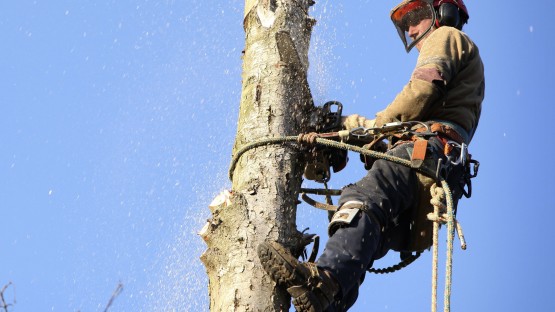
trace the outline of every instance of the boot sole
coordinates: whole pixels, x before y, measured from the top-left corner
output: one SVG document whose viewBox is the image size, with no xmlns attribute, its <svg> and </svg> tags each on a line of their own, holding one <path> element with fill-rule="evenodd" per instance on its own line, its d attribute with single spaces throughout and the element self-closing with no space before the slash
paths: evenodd
<svg viewBox="0 0 555 312">
<path fill-rule="evenodd" d="M 318 299 L 312 294 L 313 293 L 307 292 L 302 295 L 296 298 L 293 298 L 293 304 L 297 312 L 321 312 L 325 311 L 321 308 L 321 306 L 313 303 L 318 301 Z"/>
<path fill-rule="evenodd" d="M 297 259 L 290 255 L 290 252 L 277 243 L 273 242 L 263 242 L 258 247 L 258 255 L 263 268 L 280 287 L 288 288 L 294 286 L 299 286 L 304 284 L 309 276 L 310 272 L 303 272 L 299 270 L 300 264 Z"/>
<path fill-rule="evenodd" d="M 265 270 L 276 283 L 279 287 L 288 288 L 305 284 L 311 273 L 307 270 L 301 270 L 298 268 L 303 268 L 297 259 L 290 255 L 289 251 L 279 244 L 274 242 L 264 242 L 258 246 L 258 255 L 262 265 Z M 309 290 L 296 297 L 293 297 L 293 304 L 297 312 L 320 312 L 324 310 L 318 304 L 314 304 L 318 299 Z"/>
</svg>

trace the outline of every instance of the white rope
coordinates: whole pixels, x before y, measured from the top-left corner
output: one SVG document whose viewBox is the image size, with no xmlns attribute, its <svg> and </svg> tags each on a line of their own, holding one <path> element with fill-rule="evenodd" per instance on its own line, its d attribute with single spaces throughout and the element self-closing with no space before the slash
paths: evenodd
<svg viewBox="0 0 555 312">
<path fill-rule="evenodd" d="M 434 208 L 434 212 L 427 215 L 428 219 L 433 222 L 433 249 L 432 272 L 432 303 L 431 312 L 437 312 L 437 291 L 438 269 L 438 245 L 439 229 L 441 224 L 447 224 L 447 247 L 445 279 L 444 302 L 444 312 L 450 312 L 450 303 L 452 276 L 453 244 L 455 229 L 461 242 L 461 248 L 466 250 L 466 244 L 463 233 L 462 228 L 455 218 L 454 211 L 454 205 L 450 190 L 446 181 L 441 181 L 442 187 L 434 183 L 430 189 L 432 197 L 430 202 Z"/>
</svg>

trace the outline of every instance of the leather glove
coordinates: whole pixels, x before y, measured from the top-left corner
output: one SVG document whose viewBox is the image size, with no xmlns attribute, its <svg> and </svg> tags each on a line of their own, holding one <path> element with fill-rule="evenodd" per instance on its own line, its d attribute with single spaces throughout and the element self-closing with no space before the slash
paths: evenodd
<svg viewBox="0 0 555 312">
<path fill-rule="evenodd" d="M 353 114 L 345 117 L 342 117 L 342 122 L 343 126 L 346 130 L 350 130 L 361 127 L 366 128 L 373 128 L 375 125 L 375 119 L 368 119 L 364 117 L 357 114 Z"/>
</svg>

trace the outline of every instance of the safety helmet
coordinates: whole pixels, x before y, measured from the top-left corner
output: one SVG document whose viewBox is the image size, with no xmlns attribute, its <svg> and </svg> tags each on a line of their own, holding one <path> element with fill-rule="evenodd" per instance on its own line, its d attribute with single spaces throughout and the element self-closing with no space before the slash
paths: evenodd
<svg viewBox="0 0 555 312">
<path fill-rule="evenodd" d="M 405 0 L 391 10 L 390 16 L 399 34 L 407 52 L 408 52 L 431 31 L 433 27 L 449 26 L 458 28 L 460 30 L 467 21 L 469 17 L 467 9 L 462 0 Z M 431 19 L 432 21 L 428 29 L 416 38 L 411 38 L 408 33 L 409 26 L 414 26 L 419 24 L 423 19 Z"/>
</svg>

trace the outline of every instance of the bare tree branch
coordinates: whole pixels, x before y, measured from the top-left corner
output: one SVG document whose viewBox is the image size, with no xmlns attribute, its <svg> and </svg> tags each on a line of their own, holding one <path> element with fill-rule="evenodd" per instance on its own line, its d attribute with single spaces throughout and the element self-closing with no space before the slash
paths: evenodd
<svg viewBox="0 0 555 312">
<path fill-rule="evenodd" d="M 120 282 L 119 282 L 116 288 L 112 294 L 112 295 L 105 309 L 104 308 L 104 312 L 107 312 L 110 307 L 113 303 L 115 299 L 123 290 L 123 284 Z"/>
<path fill-rule="evenodd" d="M 4 285 L 2 289 L 0 291 L 0 308 L 2 308 L 4 312 L 8 312 L 8 308 L 16 303 L 15 291 L 15 287 L 11 281 L 7 283 L 9 284 Z M 4 295 L 5 295 L 5 291 L 7 290 L 9 286 L 14 286 L 12 287 L 14 290 L 13 303 L 6 303 Z"/>
</svg>

